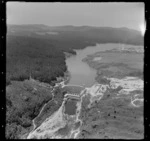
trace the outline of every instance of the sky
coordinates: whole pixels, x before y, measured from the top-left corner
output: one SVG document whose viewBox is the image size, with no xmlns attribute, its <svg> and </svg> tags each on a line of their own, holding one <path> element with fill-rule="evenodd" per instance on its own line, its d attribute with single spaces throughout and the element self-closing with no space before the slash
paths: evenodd
<svg viewBox="0 0 150 141">
<path fill-rule="evenodd" d="M 43 24 L 51 26 L 73 25 L 76 26 L 91 26 L 104 27 L 102 26 L 109 27 L 125 27 L 133 29 L 140 30 L 145 21 L 145 7 L 144 3 L 140 3 L 134 2 L 136 3 L 118 2 L 112 3 L 108 2 L 104 3 L 101 2 L 97 3 L 90 3 L 92 2 L 84 3 L 73 3 L 49 2 L 45 3 L 45 2 L 41 3 L 17 2 L 7 2 L 6 9 L 7 7 L 7 24 L 39 24 Z"/>
</svg>

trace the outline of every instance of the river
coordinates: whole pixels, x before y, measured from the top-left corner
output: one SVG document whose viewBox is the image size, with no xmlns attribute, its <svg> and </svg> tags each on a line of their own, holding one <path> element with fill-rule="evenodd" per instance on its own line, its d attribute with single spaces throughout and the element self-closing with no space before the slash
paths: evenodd
<svg viewBox="0 0 150 141">
<path fill-rule="evenodd" d="M 137 46 L 124 44 L 114 43 L 108 43 L 106 44 L 96 44 L 96 46 L 89 46 L 84 49 L 79 50 L 75 50 L 77 54 L 67 58 L 66 61 L 67 66 L 68 70 L 70 73 L 71 77 L 69 82 L 68 85 L 80 85 L 88 87 L 93 85 L 95 83 L 96 71 L 96 70 L 90 67 L 88 67 L 90 66 L 81 60 L 87 56 L 87 55 L 92 54 L 97 52 L 102 51 L 108 50 L 116 48 L 120 48 L 139 47 Z"/>
</svg>

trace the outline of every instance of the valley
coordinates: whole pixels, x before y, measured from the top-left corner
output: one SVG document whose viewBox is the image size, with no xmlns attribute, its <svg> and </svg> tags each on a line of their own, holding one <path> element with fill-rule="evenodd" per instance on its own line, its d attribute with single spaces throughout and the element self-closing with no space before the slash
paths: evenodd
<svg viewBox="0 0 150 141">
<path fill-rule="evenodd" d="M 111 77 L 107 75 L 102 77 L 106 80 L 104 84 L 97 82 L 93 85 L 89 87 L 80 87 L 67 84 L 65 85 L 62 81 L 59 86 L 66 91 L 66 93 L 62 104 L 58 111 L 52 116 L 48 118 L 35 130 L 29 134 L 28 138 L 32 139 L 33 138 L 43 139 L 48 138 L 59 138 L 63 139 L 68 138 L 98 138 L 123 139 L 121 138 L 128 139 L 141 139 L 144 137 L 143 106 L 143 101 L 144 99 L 143 94 L 143 90 L 144 84 L 142 79 L 137 76 L 126 76 L 123 73 L 122 78 L 113 76 L 116 78 Z M 66 108 L 64 103 L 70 99 L 74 100 L 68 103 Z M 72 104 L 75 99 L 76 107 Z M 75 127 L 77 123 L 79 124 L 77 130 Z M 98 61 L 96 66 L 100 64 L 99 59 Z M 93 56 L 91 54 L 90 57 L 95 57 L 95 53 Z M 76 114 L 72 112 L 76 109 Z M 65 113 L 65 108 L 68 112 L 68 113 Z M 49 125 L 48 122 L 54 123 Z M 41 133 L 37 133 L 40 129 Z M 116 65 L 112 63 L 111 66 Z M 111 53 L 111 50 L 107 51 Z M 100 54 L 104 52 L 100 52 Z M 69 116 L 69 112 L 70 110 L 70 114 Z M 92 58 L 89 59 L 93 60 Z"/>
<path fill-rule="evenodd" d="M 109 35 L 109 33 L 116 32 L 120 33 L 122 31 L 124 35 L 120 41 L 119 36 L 115 39 L 108 36 L 107 41 L 103 39 L 102 35 L 97 37 L 97 34 L 101 34 L 101 28 L 96 29 L 96 28 L 85 27 L 82 32 L 77 32 L 81 28 L 65 27 L 54 27 L 56 28 L 45 27 L 45 31 L 39 26 L 33 26 L 28 25 L 28 27 L 10 26 L 8 31 L 7 50 L 7 66 L 6 101 L 7 105 L 6 118 L 6 138 L 17 139 L 31 139 L 70 138 L 85 138 L 136 139 L 142 139 L 144 135 L 143 110 L 143 104 L 144 100 L 143 93 L 144 86 L 143 77 L 143 54 L 142 37 L 135 35 L 139 33 L 135 32 L 136 34 L 132 34 L 135 38 L 126 44 L 123 38 L 128 36 L 128 30 L 107 28 L 105 34 Z M 40 34 L 41 31 L 46 33 Z M 140 40 L 135 39 L 140 37 Z"/>
</svg>

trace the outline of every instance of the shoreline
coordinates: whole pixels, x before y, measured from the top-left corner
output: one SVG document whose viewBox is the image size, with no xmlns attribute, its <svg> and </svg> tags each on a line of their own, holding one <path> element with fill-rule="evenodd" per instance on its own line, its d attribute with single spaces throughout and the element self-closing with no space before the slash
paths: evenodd
<svg viewBox="0 0 150 141">
<path fill-rule="evenodd" d="M 89 88 L 88 87 L 84 87 L 86 88 L 80 93 L 83 93 L 80 98 L 80 102 L 78 104 L 78 112 L 75 116 L 76 118 L 75 122 L 81 121 L 79 122 L 81 122 L 81 126 L 82 126 L 82 120 L 80 119 L 80 115 L 82 103 L 82 98 L 88 93 L 84 93 L 86 91 L 84 90 L 88 90 L 90 92 L 94 91 L 92 89 L 92 91 L 89 89 L 93 88 L 91 89 L 95 88 L 97 89 L 96 87 L 93 86 Z M 68 85 L 63 84 L 67 82 L 68 82 L 68 81 L 70 77 L 69 72 L 67 72 L 65 73 L 65 77 L 64 77 L 62 82 L 61 80 L 58 84 L 57 82 L 54 88 L 58 86 L 58 87 L 60 86 L 64 87 L 62 86 L 70 86 Z M 69 135 L 73 136 L 74 140 L 76 137 L 77 139 L 80 134 L 80 129 L 81 127 L 79 127 L 78 130 L 72 130 L 71 134 Z M 65 95 L 62 103 L 62 104 L 57 111 L 55 111 L 53 115 L 55 115 L 55 113 L 61 114 L 62 115 L 64 114 L 62 110 L 62 113 L 59 112 L 61 107 L 65 106 L 64 105 L 65 99 Z M 36 130 L 33 130 L 33 132 L 34 132 L 33 134 L 34 135 L 35 132 L 35 135 L 37 134 L 37 138 L 38 137 L 38 133 L 37 132 L 36 134 Z M 97 95 L 91 93 L 90 95 L 93 97 Z M 101 84 L 96 84 L 99 86 L 100 86 L 98 89 L 102 89 L 101 88 Z M 44 122 L 38 127 L 40 130 L 40 127 L 43 128 L 45 127 L 41 126 Z M 102 99 L 100 98 L 102 98 L 104 94 L 103 93 L 98 101 Z M 45 119 L 45 120 L 48 119 L 51 119 L 51 116 L 50 116 Z M 32 132 L 28 132 L 30 133 L 27 135 L 31 134 L 33 133 Z M 91 101 L 90 100 L 90 105 L 91 103 L 92 102 L 93 104 L 93 101 Z M 54 134 L 54 138 L 55 137 L 57 138 L 57 134 L 56 137 Z M 49 122 L 53 122 L 50 120 L 49 120 Z M 45 130 L 44 132 L 46 132 Z M 61 130 L 61 127 L 60 128 Z"/>
<path fill-rule="evenodd" d="M 61 76 L 57 78 L 59 79 L 59 78 L 63 80 L 57 80 L 57 79 L 56 77 L 55 85 L 53 86 L 49 83 L 42 82 L 38 80 L 32 78 L 28 79 L 27 80 L 39 83 L 40 86 L 44 87 L 48 87 L 52 88 L 51 92 L 53 97 L 54 97 L 54 93 L 52 92 L 56 89 L 55 88 L 60 86 L 61 84 L 61 86 L 65 85 L 65 87 L 70 79 L 70 74 L 68 71 L 64 72 L 64 77 Z M 42 112 L 43 110 L 50 101 L 54 99 L 52 98 L 51 100 L 43 104 L 43 106 L 41 106 L 41 110 L 40 110 L 38 115 L 33 119 L 32 120 L 32 124 L 30 128 L 25 134 L 21 135 L 20 139 L 27 139 L 28 135 L 35 130 L 37 129 L 35 128 L 39 128 L 35 125 L 34 121 Z M 56 110 L 54 113 L 57 112 Z M 19 80 L 18 82 L 20 82 Z"/>
<path fill-rule="evenodd" d="M 39 81 L 40 82 L 39 83 L 43 84 L 47 84 L 51 86 L 54 91 L 55 87 L 57 87 L 61 86 L 62 89 L 64 86 L 70 86 L 68 84 L 70 80 L 71 76 L 71 73 L 67 70 L 68 71 L 64 72 L 64 76 L 62 77 L 63 76 L 57 77 L 56 76 L 56 81 L 54 81 L 55 85 L 53 86 L 52 87 L 49 83 L 41 82 L 39 80 L 35 80 L 35 81 Z M 42 106 L 42 108 L 37 116 L 37 117 L 36 117 L 32 120 L 33 122 L 35 118 L 37 118 L 42 111 L 48 102 L 43 105 L 45 106 Z M 97 82 L 96 79 L 98 76 L 98 71 L 99 70 L 95 69 L 97 73 L 96 74 L 95 79 L 94 77 L 95 81 L 96 82 Z M 34 128 L 35 126 L 35 124 L 33 124 L 33 132 L 36 128 Z M 73 55 L 75 54 L 73 54 L 68 57 L 71 57 Z M 28 133 L 30 134 L 32 131 L 32 130 Z M 88 88 L 90 87 L 85 87 L 85 89 Z M 55 112 L 59 111 L 60 107 L 59 109 Z M 89 64 L 88 65 L 91 67 Z M 75 85 L 70 85 L 73 86 Z M 80 119 L 79 120 L 82 122 Z M 69 54 L 71 54 L 70 52 Z M 93 85 L 95 85 L 94 83 Z M 83 87 L 82 85 L 81 87 Z M 49 118 L 48 116 L 47 118 Z M 82 100 L 82 97 L 81 98 Z M 64 99 L 63 100 L 64 102 Z M 78 134 L 77 135 L 78 137 Z"/>
</svg>

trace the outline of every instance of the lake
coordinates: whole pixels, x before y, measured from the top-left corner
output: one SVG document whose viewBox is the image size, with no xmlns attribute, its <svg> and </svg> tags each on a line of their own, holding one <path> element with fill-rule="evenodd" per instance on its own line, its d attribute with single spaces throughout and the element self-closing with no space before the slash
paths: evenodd
<svg viewBox="0 0 150 141">
<path fill-rule="evenodd" d="M 140 46 L 128 45 L 124 44 L 114 43 L 109 43 L 105 44 L 96 44 L 96 46 L 89 46 L 84 49 L 79 50 L 75 50 L 77 54 L 67 58 L 66 61 L 67 66 L 69 73 L 70 71 L 71 76 L 70 80 L 68 84 L 69 85 L 80 85 L 88 87 L 92 86 L 95 82 L 96 72 L 96 70 L 90 67 L 89 66 L 88 64 L 82 61 L 82 59 L 83 59 L 88 55 L 96 53 L 96 52 L 110 50 L 116 48 L 129 48 L 134 47 L 132 48 L 142 47 Z"/>
</svg>

